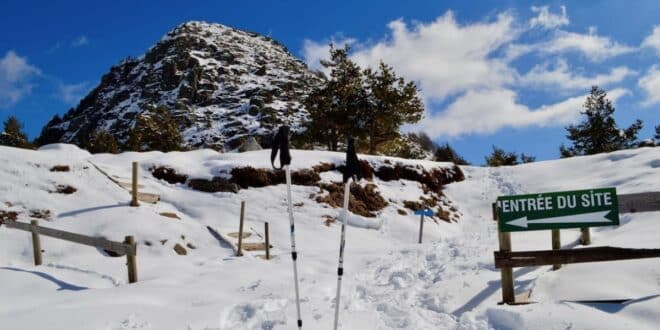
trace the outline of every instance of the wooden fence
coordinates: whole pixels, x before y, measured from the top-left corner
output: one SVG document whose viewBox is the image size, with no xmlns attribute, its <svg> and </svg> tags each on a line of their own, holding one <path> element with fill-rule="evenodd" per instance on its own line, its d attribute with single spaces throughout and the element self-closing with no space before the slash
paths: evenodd
<svg viewBox="0 0 660 330">
<path fill-rule="evenodd" d="M 561 245 L 560 240 L 559 229 L 552 229 L 552 250 L 526 251 L 511 251 L 511 237 L 510 232 L 499 232 L 498 238 L 499 242 L 499 251 L 494 251 L 495 267 L 500 269 L 501 275 L 502 303 L 511 304 L 527 303 L 524 301 L 517 301 L 514 290 L 514 279 L 512 267 L 524 267 L 553 265 L 553 270 L 557 270 L 564 264 L 623 260 L 660 257 L 660 249 L 636 249 L 612 247 L 596 247 L 566 250 L 560 250 Z M 660 211 L 660 192 L 647 192 L 643 193 L 618 195 L 618 203 L 619 213 L 627 213 Z M 580 240 L 583 245 L 590 245 L 590 237 L 589 228 L 582 228 L 582 235 Z M 493 202 L 492 207 L 494 221 L 498 220 L 497 204 Z"/>
<path fill-rule="evenodd" d="M 32 220 L 30 224 L 16 221 L 4 221 L 6 227 L 20 230 L 32 233 L 32 237 L 34 258 L 35 265 L 42 265 L 42 255 L 40 237 L 42 235 L 67 241 L 90 246 L 113 252 L 119 255 L 125 255 L 127 259 L 128 275 L 129 283 L 134 283 L 138 281 L 137 270 L 137 263 L 136 259 L 137 251 L 136 244 L 133 236 L 126 236 L 124 242 L 118 242 L 112 241 L 102 238 L 83 235 L 40 226 L 37 220 Z"/>
</svg>

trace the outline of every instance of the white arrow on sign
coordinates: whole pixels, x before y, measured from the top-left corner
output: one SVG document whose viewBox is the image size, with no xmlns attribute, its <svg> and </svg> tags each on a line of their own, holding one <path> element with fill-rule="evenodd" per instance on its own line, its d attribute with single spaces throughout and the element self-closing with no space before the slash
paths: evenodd
<svg viewBox="0 0 660 330">
<path fill-rule="evenodd" d="M 526 228 L 531 224 L 560 224 L 583 223 L 595 223 L 610 222 L 612 221 L 604 217 L 611 211 L 607 210 L 605 211 L 601 211 L 576 215 L 564 216 L 543 219 L 533 220 L 528 220 L 526 216 L 518 219 L 512 220 L 506 223 L 508 225 Z"/>
</svg>

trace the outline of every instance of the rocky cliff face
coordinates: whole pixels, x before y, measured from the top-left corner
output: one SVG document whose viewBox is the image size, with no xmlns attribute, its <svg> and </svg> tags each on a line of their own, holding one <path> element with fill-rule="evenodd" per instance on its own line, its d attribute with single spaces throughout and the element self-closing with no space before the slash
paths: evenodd
<svg viewBox="0 0 660 330">
<path fill-rule="evenodd" d="M 44 128 L 38 140 L 40 144 L 64 142 L 82 145 L 95 130 L 107 130 L 121 143 L 125 142 L 138 114 L 147 113 L 162 105 L 167 107 L 176 121 L 183 136 L 185 146 L 196 148 L 208 147 L 223 151 L 233 150 L 250 136 L 255 136 L 260 143 L 268 146 L 271 132 L 277 125 L 287 121 L 296 131 L 308 115 L 301 103 L 312 87 L 322 82 L 319 75 L 309 70 L 303 62 L 297 59 L 282 45 L 267 37 L 217 24 L 201 22 L 188 22 L 177 27 L 168 33 L 142 57 L 135 59 L 126 59 L 114 66 L 102 78 L 100 84 L 73 109 L 60 118 L 55 116 Z"/>
</svg>

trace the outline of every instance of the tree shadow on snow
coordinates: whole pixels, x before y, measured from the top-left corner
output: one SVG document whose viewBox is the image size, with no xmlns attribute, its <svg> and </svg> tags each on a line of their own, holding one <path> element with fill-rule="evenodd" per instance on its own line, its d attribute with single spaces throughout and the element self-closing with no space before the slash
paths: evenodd
<svg viewBox="0 0 660 330">
<path fill-rule="evenodd" d="M 73 291 L 79 291 L 89 289 L 88 287 L 84 287 L 75 285 L 61 280 L 56 278 L 49 274 L 41 272 L 35 271 L 31 271 L 18 268 L 10 267 L 0 267 L 0 269 L 4 270 L 8 270 L 12 271 L 29 273 L 50 281 L 59 286 L 58 291 L 66 290 Z"/>
</svg>

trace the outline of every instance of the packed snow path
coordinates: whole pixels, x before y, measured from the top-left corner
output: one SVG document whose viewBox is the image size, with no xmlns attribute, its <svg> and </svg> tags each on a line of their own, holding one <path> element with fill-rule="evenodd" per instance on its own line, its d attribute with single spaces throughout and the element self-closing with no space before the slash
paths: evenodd
<svg viewBox="0 0 660 330">
<path fill-rule="evenodd" d="M 9 202 L 8 211 L 52 210 L 52 227 L 119 240 L 126 234 L 134 234 L 139 240 L 138 265 L 140 283 L 126 285 L 124 258 L 109 258 L 95 249 L 43 238 L 44 266 L 33 267 L 29 234 L 0 228 L 0 279 L 3 297 L 0 301 L 0 325 L 10 329 L 292 329 L 296 322 L 284 186 L 274 186 L 231 193 L 202 193 L 154 179 L 145 171 L 151 163 L 167 163 L 201 177 L 215 174 L 221 164 L 268 164 L 267 152 L 219 155 L 206 151 L 164 154 L 90 155 L 71 146 L 61 145 L 37 152 L 3 148 L 0 154 L 0 202 Z M 500 168 L 463 167 L 467 180 L 447 186 L 445 195 L 457 204 L 463 216 L 458 224 L 427 222 L 423 244 L 417 244 L 418 217 L 398 215 L 396 206 L 386 208 L 376 219 L 354 217 L 347 237 L 344 284 L 340 320 L 340 329 L 583 329 L 654 329 L 660 321 L 660 266 L 655 259 L 569 265 L 554 273 L 549 267 L 515 269 L 516 291 L 532 289 L 533 305 L 500 307 L 499 271 L 493 267 L 493 252 L 497 247 L 497 234 L 489 206 L 498 195 L 615 186 L 619 193 L 660 191 L 660 149 L 646 148 L 615 153 Z M 306 329 L 326 329 L 332 327 L 340 224 L 324 225 L 322 216 L 339 212 L 308 199 L 319 188 L 293 186 L 293 199 L 304 204 L 295 208 L 300 267 L 302 313 Z M 592 244 L 659 249 L 660 225 L 658 212 L 623 215 L 620 227 L 592 229 Z M 274 260 L 267 261 L 251 256 L 236 258 L 231 248 L 221 245 L 207 230 L 206 225 L 222 231 L 236 231 L 241 200 L 247 200 L 246 227 L 262 228 L 263 221 L 270 221 Z M 141 161 L 141 185 L 163 197 L 160 203 L 130 209 L 126 192 L 95 171 L 83 168 L 89 159 L 112 174 L 129 175 L 131 160 Z M 379 182 L 380 191 L 386 199 L 416 200 L 421 191 L 413 182 Z M 550 249 L 550 231 L 512 234 L 513 250 Z M 332 162 L 340 160 L 342 155 L 317 152 L 309 154 L 293 151 L 294 164 L 314 163 L 320 158 Z M 575 248 L 579 230 L 562 230 L 563 248 Z M 71 184 L 79 190 L 68 196 L 47 192 L 58 184 Z M 625 304 L 579 304 L 574 300 L 633 299 Z M 72 166 L 70 173 L 51 173 L 48 167 L 62 163 Z M 188 248 L 188 256 L 178 256 L 171 250 L 176 243 Z M 180 221 L 159 216 L 160 212 L 177 212 Z"/>
</svg>

